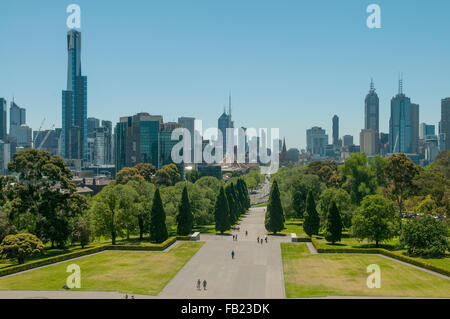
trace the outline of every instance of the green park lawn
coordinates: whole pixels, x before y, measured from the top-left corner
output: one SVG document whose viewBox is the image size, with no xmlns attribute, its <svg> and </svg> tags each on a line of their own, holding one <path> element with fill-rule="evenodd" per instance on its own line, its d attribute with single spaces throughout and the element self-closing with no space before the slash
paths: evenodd
<svg viewBox="0 0 450 319">
<path fill-rule="evenodd" d="M 0 278 L 0 290 L 62 290 L 62 286 L 66 284 L 66 280 L 69 275 L 66 271 L 66 267 L 71 264 L 79 264 L 81 271 L 81 288 L 71 290 L 94 291 L 115 291 L 123 293 L 157 295 L 166 285 L 202 246 L 203 242 L 178 242 L 172 249 L 166 252 L 130 251 L 106 251 L 96 254 L 33 270 L 8 277 Z"/>
<path fill-rule="evenodd" d="M 450 281 L 440 277 L 415 268 L 392 261 L 376 255 L 352 254 L 310 254 L 306 244 L 298 244 L 282 243 L 281 246 L 284 272 L 286 296 L 291 298 L 335 296 L 375 296 L 398 297 L 443 297 L 450 298 Z M 366 282 L 368 275 L 365 268 L 372 264 L 380 265 L 381 272 L 381 288 L 368 289 Z"/>
<path fill-rule="evenodd" d="M 294 233 L 298 235 L 305 234 L 303 228 L 303 219 L 293 218 L 287 218 L 285 222 L 285 228 L 282 232 L 282 233 L 289 234 Z"/>
</svg>

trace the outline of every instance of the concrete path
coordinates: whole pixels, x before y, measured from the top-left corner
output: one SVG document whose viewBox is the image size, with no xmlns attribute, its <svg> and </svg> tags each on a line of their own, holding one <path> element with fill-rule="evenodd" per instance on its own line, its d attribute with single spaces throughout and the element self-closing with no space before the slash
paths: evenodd
<svg viewBox="0 0 450 319">
<path fill-rule="evenodd" d="M 268 236 L 268 243 L 257 243 L 257 237 L 264 237 L 267 233 L 264 227 L 265 207 L 260 208 L 252 208 L 240 224 L 240 231 L 234 231 L 238 236 L 238 241 L 233 241 L 232 236 L 206 235 L 201 235 L 201 240 L 207 242 L 161 292 L 158 297 L 163 298 L 211 298 L 215 299 L 224 298 L 285 298 L 280 242 L 289 242 L 289 236 Z M 198 279 L 207 281 L 207 290 L 196 290 L 196 283 Z M 236 258 L 232 260 L 231 253 L 234 249 Z M 248 237 L 244 236 L 247 229 Z"/>
</svg>

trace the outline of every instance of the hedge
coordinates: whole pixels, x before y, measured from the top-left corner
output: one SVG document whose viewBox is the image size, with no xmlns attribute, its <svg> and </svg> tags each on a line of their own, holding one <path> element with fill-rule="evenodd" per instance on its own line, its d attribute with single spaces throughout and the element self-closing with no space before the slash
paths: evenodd
<svg viewBox="0 0 450 319">
<path fill-rule="evenodd" d="M 320 244 L 316 238 L 312 238 L 311 240 L 316 249 L 318 253 L 339 253 L 370 254 L 379 254 L 399 260 L 413 265 L 421 267 L 434 272 L 439 273 L 446 276 L 450 276 L 450 271 L 430 264 L 422 261 L 417 260 L 405 255 L 387 250 L 383 248 L 321 248 Z"/>
<path fill-rule="evenodd" d="M 155 244 L 150 246 L 132 245 L 102 245 L 90 248 L 82 249 L 77 251 L 37 260 L 29 262 L 24 264 L 8 267 L 0 270 L 0 277 L 35 268 L 63 261 L 92 254 L 106 250 L 133 250 L 140 251 L 160 251 L 164 250 L 177 241 L 177 237 L 171 237 L 167 239 L 167 240 L 160 244 Z"/>
</svg>

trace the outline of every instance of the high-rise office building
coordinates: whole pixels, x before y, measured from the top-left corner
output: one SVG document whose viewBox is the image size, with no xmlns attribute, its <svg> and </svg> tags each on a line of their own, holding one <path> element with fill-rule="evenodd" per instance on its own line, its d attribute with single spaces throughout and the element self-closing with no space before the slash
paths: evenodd
<svg viewBox="0 0 450 319">
<path fill-rule="evenodd" d="M 10 104 L 10 133 L 12 133 L 13 129 L 13 127 L 18 127 L 22 125 L 22 124 L 26 124 L 26 109 L 24 108 L 19 107 L 15 102 L 16 101 L 12 101 Z"/>
<path fill-rule="evenodd" d="M 360 133 L 360 153 L 364 153 L 368 156 L 373 156 L 378 153 L 378 131 L 377 131 L 373 129 L 363 129 Z"/>
<path fill-rule="evenodd" d="M 339 117 L 336 115 L 334 115 L 332 121 L 333 140 L 333 144 L 334 146 L 338 146 L 339 144 Z"/>
<path fill-rule="evenodd" d="M 90 118 L 87 118 L 87 137 L 90 138 L 94 137 L 96 129 L 100 127 L 100 120 L 96 118 L 92 117 L 88 117 Z"/>
<path fill-rule="evenodd" d="M 373 80 L 371 79 L 370 90 L 365 99 L 365 122 L 364 129 L 371 129 L 379 132 L 379 99 L 377 94 L 375 91 Z"/>
<path fill-rule="evenodd" d="M 445 144 L 445 149 L 448 150 L 450 149 L 450 98 L 446 98 L 441 100 L 441 113 L 440 132 L 438 133 L 443 134 L 444 143 L 441 143 L 443 147 Z"/>
<path fill-rule="evenodd" d="M 81 63 L 81 32 L 74 30 L 70 30 L 67 34 L 68 66 L 67 77 L 67 89 L 62 92 L 62 156 L 67 159 L 86 160 L 87 156 L 87 76 L 82 76 Z"/>
<path fill-rule="evenodd" d="M 328 134 L 327 136 L 325 130 L 320 127 L 313 127 L 310 129 L 308 129 L 306 133 L 307 137 L 307 151 L 311 153 L 311 154 L 323 156 L 325 155 L 325 150 L 326 146 L 328 143 Z"/>
<path fill-rule="evenodd" d="M 8 164 L 11 160 L 10 148 L 10 144 L 5 142 L 2 140 L 0 140 L 0 175 L 4 175 L 7 174 L 8 170 Z"/>
<path fill-rule="evenodd" d="M 62 128 L 55 128 L 54 130 L 34 131 L 33 134 L 34 147 L 43 150 L 48 151 L 52 155 L 61 155 L 61 142 Z"/>
<path fill-rule="evenodd" d="M 411 103 L 411 119 L 412 123 L 411 128 L 412 126 L 412 153 L 418 153 L 419 132 L 419 104 L 417 104 Z"/>
<path fill-rule="evenodd" d="M 113 133 L 112 122 L 110 121 L 102 120 L 101 125 L 104 129 L 105 141 L 105 164 L 109 165 L 113 164 L 114 153 L 113 152 L 114 145 L 113 138 Z"/>
<path fill-rule="evenodd" d="M 343 143 L 342 147 L 348 147 L 354 145 L 353 138 L 353 136 L 351 135 L 344 135 L 342 139 Z"/>
<path fill-rule="evenodd" d="M 191 145 L 191 163 L 194 163 L 194 150 L 195 152 L 194 144 L 196 131 L 195 130 L 195 118 L 193 117 L 179 117 L 178 120 L 178 124 L 180 124 L 182 128 L 184 128 L 189 131 L 190 135 Z"/>
<path fill-rule="evenodd" d="M 4 98 L 0 98 L 0 140 L 5 141 L 6 141 L 7 135 L 7 123 L 6 119 L 7 115 L 7 104 L 5 99 Z"/>
<path fill-rule="evenodd" d="M 425 137 L 428 135 L 436 135 L 435 129 L 435 125 L 429 125 L 425 123 L 420 123 L 419 128 L 419 139 L 423 140 L 427 138 Z"/>
<path fill-rule="evenodd" d="M 177 128 L 183 127 L 178 123 L 173 122 L 164 123 L 161 127 L 160 134 L 160 150 L 161 164 L 162 166 L 173 163 L 171 154 L 173 146 L 174 146 L 180 141 L 176 140 L 172 140 L 172 132 Z"/>
<path fill-rule="evenodd" d="M 222 134 L 223 146 L 222 144 L 223 150 L 224 156 L 225 156 L 227 148 L 228 138 L 233 138 L 234 135 L 227 136 L 227 129 L 230 128 L 234 128 L 234 124 L 232 120 L 231 105 L 231 95 L 230 93 L 229 100 L 229 110 L 228 115 L 225 110 L 219 118 L 218 121 L 218 128 L 221 132 Z M 234 144 L 234 141 L 229 142 Z"/>
<path fill-rule="evenodd" d="M 157 169 L 161 167 L 160 156 L 160 127 L 162 124 L 162 116 L 153 116 L 147 113 L 139 113 L 135 115 L 127 117 L 121 117 L 115 128 L 115 160 L 116 172 L 125 167 L 133 167 L 139 163 L 152 163 Z"/>
<path fill-rule="evenodd" d="M 416 152 L 417 148 L 414 144 L 416 140 L 415 133 L 415 125 L 416 117 L 418 123 L 418 105 L 414 106 L 411 106 L 410 98 L 405 96 L 403 92 L 403 81 L 399 80 L 399 93 L 391 99 L 391 112 L 389 124 L 389 135 L 390 139 L 389 143 L 390 147 L 390 153 L 412 153 Z M 417 139 L 418 137 L 418 128 L 417 130 Z"/>
</svg>

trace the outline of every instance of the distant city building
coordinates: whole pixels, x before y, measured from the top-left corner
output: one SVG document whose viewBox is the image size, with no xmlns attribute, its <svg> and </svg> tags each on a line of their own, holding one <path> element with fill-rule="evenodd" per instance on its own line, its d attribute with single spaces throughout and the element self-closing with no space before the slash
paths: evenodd
<svg viewBox="0 0 450 319">
<path fill-rule="evenodd" d="M 344 135 L 342 139 L 343 141 L 343 145 L 341 146 L 346 147 L 348 147 L 352 145 L 354 145 L 353 138 L 353 136 L 351 135 Z"/>
<path fill-rule="evenodd" d="M 178 120 L 178 124 L 180 124 L 182 128 L 184 128 L 189 131 L 191 139 L 191 163 L 194 163 L 194 150 L 195 132 L 196 134 L 195 127 L 195 118 L 193 117 L 179 117 Z M 185 163 L 188 164 L 190 163 Z"/>
<path fill-rule="evenodd" d="M 153 116 L 147 113 L 139 113 L 135 115 L 127 117 L 121 117 L 115 128 L 115 160 L 116 172 L 125 167 L 133 167 L 139 163 L 152 163 L 157 169 L 161 167 L 160 156 L 160 127 L 162 124 L 162 116 Z"/>
<path fill-rule="evenodd" d="M 436 135 L 435 130 L 435 125 L 429 125 L 425 123 L 420 123 L 419 130 L 419 139 L 423 140 L 424 139 L 429 135 Z"/>
<path fill-rule="evenodd" d="M 222 148 L 223 146 L 223 152 L 224 156 L 225 156 L 227 149 L 227 139 L 228 141 L 227 132 L 227 128 L 234 128 L 234 124 L 232 120 L 231 107 L 231 94 L 229 97 L 229 110 L 228 115 L 225 110 L 224 110 L 223 114 L 219 117 L 218 122 L 218 130 L 221 131 L 222 135 L 223 143 Z M 235 135 L 229 137 L 231 137 L 231 138 Z"/>
<path fill-rule="evenodd" d="M 368 156 L 373 156 L 378 153 L 378 131 L 374 129 L 363 129 L 360 133 L 360 153 L 364 153 Z"/>
<path fill-rule="evenodd" d="M 370 129 L 374 130 L 378 132 L 379 130 L 379 99 L 377 94 L 375 91 L 373 80 L 372 79 L 370 86 L 370 90 L 365 99 L 365 122 L 364 129 Z"/>
<path fill-rule="evenodd" d="M 19 127 L 24 124 L 26 124 L 26 109 L 24 108 L 19 107 L 13 100 L 10 104 L 10 135 L 14 135 L 14 128 Z"/>
<path fill-rule="evenodd" d="M 307 151 L 311 153 L 311 154 L 323 156 L 325 155 L 325 150 L 326 146 L 328 143 L 328 134 L 327 136 L 325 130 L 320 127 L 311 127 L 313 128 L 307 130 L 306 134 L 307 138 Z"/>
<path fill-rule="evenodd" d="M 5 141 L 6 141 L 7 135 L 7 123 L 6 119 L 7 115 L 7 103 L 5 99 L 4 98 L 0 98 L 0 140 Z"/>
<path fill-rule="evenodd" d="M 6 175 L 8 171 L 7 166 L 11 159 L 10 150 L 10 144 L 5 142 L 2 140 L 0 140 L 0 175 Z"/>
<path fill-rule="evenodd" d="M 417 104 L 411 103 L 411 111 L 412 131 L 412 153 L 418 153 L 419 130 L 419 105 Z"/>
<path fill-rule="evenodd" d="M 24 148 L 28 148 L 32 147 L 32 129 L 28 126 L 24 124 L 21 125 L 17 127 L 14 127 L 13 134 L 10 134 L 16 139 L 17 145 L 18 146 L 23 146 Z"/>
<path fill-rule="evenodd" d="M 385 155 L 388 153 L 389 153 L 389 134 L 387 133 L 382 133 L 381 131 L 379 140 L 380 142 L 380 154 Z"/>
<path fill-rule="evenodd" d="M 34 147 L 38 149 L 48 151 L 52 155 L 61 155 L 61 142 L 62 128 L 57 128 L 53 130 L 35 131 L 34 130 L 33 135 Z"/>
<path fill-rule="evenodd" d="M 86 160 L 88 155 L 87 140 L 87 76 L 82 76 L 81 63 L 81 32 L 74 30 L 70 30 L 67 34 L 68 66 L 67 75 L 67 89 L 62 92 L 62 154 L 65 159 L 71 159 Z"/>
<path fill-rule="evenodd" d="M 332 141 L 334 146 L 338 147 L 339 145 L 339 117 L 336 115 L 334 115 L 332 121 L 333 141 Z"/>
<path fill-rule="evenodd" d="M 88 117 L 90 118 L 87 118 L 87 137 L 89 138 L 93 138 L 95 134 L 95 130 L 99 127 L 100 127 L 100 120 L 96 118 L 92 117 Z"/>
<path fill-rule="evenodd" d="M 282 149 L 281 150 L 279 157 L 279 163 L 284 164 L 288 163 L 289 161 L 288 153 L 287 151 L 285 139 L 283 139 L 282 146 L 278 149 Z M 280 141 L 281 143 L 281 140 Z"/>
<path fill-rule="evenodd" d="M 300 151 L 296 148 L 291 148 L 287 151 L 287 155 L 290 162 L 297 163 L 299 161 L 300 155 Z"/>
<path fill-rule="evenodd" d="M 427 161 L 426 165 L 432 163 L 440 152 L 439 145 L 438 136 L 434 135 L 426 135 L 426 137 L 424 145 L 424 150 L 425 160 Z"/>
<path fill-rule="evenodd" d="M 439 133 L 440 133 L 444 134 L 443 139 L 444 137 L 445 145 L 445 149 L 448 150 L 450 149 L 450 97 L 441 100 L 441 116 L 440 129 Z"/>
<path fill-rule="evenodd" d="M 105 141 L 105 164 L 108 165 L 114 164 L 114 146 L 113 129 L 112 122 L 110 121 L 102 120 L 101 125 L 104 129 Z"/>
<path fill-rule="evenodd" d="M 173 146 L 174 146 L 180 141 L 176 140 L 172 140 L 171 136 L 173 131 L 177 128 L 183 127 L 180 123 L 173 122 L 163 123 L 160 131 L 160 135 L 161 163 L 162 166 L 173 163 L 171 154 Z"/>
<path fill-rule="evenodd" d="M 390 153 L 399 153 L 399 152 L 411 154 L 417 152 L 418 126 L 418 105 L 411 106 L 410 98 L 405 96 L 403 93 L 403 84 L 401 79 L 399 82 L 399 93 L 391 99 L 391 113 L 389 125 L 389 135 L 390 139 L 389 143 L 390 147 Z M 416 135 L 416 131 L 415 124 L 417 120 L 417 138 Z"/>
</svg>

